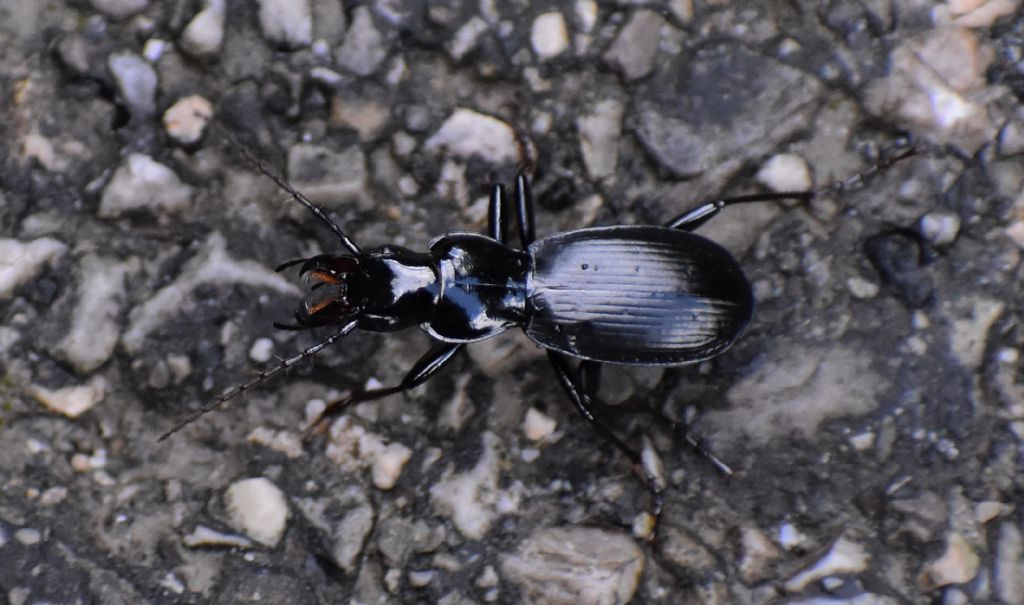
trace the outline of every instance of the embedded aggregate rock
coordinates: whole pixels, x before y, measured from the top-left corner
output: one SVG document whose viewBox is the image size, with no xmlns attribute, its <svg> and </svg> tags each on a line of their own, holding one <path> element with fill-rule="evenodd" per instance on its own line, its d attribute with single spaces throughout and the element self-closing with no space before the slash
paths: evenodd
<svg viewBox="0 0 1024 605">
<path fill-rule="evenodd" d="M 43 237 L 28 242 L 24 242 L 14 239 L 0 238 L 0 301 L 10 298 L 17 288 L 33 280 L 43 271 L 46 266 L 52 266 L 57 260 L 63 256 L 67 249 L 65 244 L 53 238 Z"/>
<path fill-rule="evenodd" d="M 299 290 L 285 278 L 258 263 L 248 260 L 238 261 L 227 254 L 225 238 L 218 232 L 213 232 L 196 254 L 184 266 L 181 272 L 175 280 L 129 311 L 129 324 L 122 336 L 121 344 L 128 353 L 137 353 L 144 346 L 148 335 L 166 321 L 187 307 L 196 288 L 204 284 L 238 284 L 259 288 L 268 288 L 284 294 L 300 296 Z"/>
<path fill-rule="evenodd" d="M 71 316 L 71 324 L 65 335 L 57 344 L 54 351 L 57 356 L 71 364 L 80 374 L 87 374 L 105 363 L 112 355 L 120 337 L 122 312 L 126 296 L 125 283 L 128 276 L 141 268 L 137 259 L 121 262 L 91 254 L 82 258 L 76 271 L 78 284 L 76 291 L 76 304 Z"/>
<path fill-rule="evenodd" d="M 385 37 L 381 31 L 377 29 L 370 8 L 366 6 L 360 6 L 353 12 L 353 20 L 341 45 L 335 53 L 335 59 L 340 66 L 357 75 L 367 76 L 375 72 L 387 56 L 388 50 Z"/>
<path fill-rule="evenodd" d="M 605 99 L 595 103 L 582 115 L 576 121 L 584 163 L 590 176 L 595 179 L 602 179 L 614 175 L 618 160 L 618 152 L 624 109 L 623 103 L 614 99 Z"/>
<path fill-rule="evenodd" d="M 338 153 L 326 147 L 308 143 L 299 143 L 290 147 L 288 155 L 288 175 L 293 186 L 312 201 L 332 207 L 336 207 L 349 202 L 360 202 L 364 200 L 367 175 L 366 159 L 359 148 L 354 146 Z"/>
<path fill-rule="evenodd" d="M 809 191 L 813 185 L 809 167 L 804 159 L 796 154 L 784 153 L 772 157 L 760 168 L 756 176 L 758 181 L 773 191 L 778 192 L 792 192 Z"/>
<path fill-rule="evenodd" d="M 458 61 L 475 48 L 479 39 L 490 27 L 486 20 L 475 16 L 470 19 L 461 27 L 458 30 L 453 37 L 445 46 L 448 53 L 454 60 Z"/>
<path fill-rule="evenodd" d="M 531 44 L 535 53 L 542 62 L 558 56 L 567 50 L 570 42 L 565 20 L 561 12 L 555 11 L 539 15 L 534 19 L 531 29 Z"/>
<path fill-rule="evenodd" d="M 312 14 L 309 0 L 258 0 L 259 8 L 259 20 L 262 32 L 265 37 L 277 44 L 290 48 L 294 48 L 309 45 L 312 40 L 313 25 L 312 20 Z"/>
<path fill-rule="evenodd" d="M 822 88 L 818 82 L 802 72 L 780 62 L 745 51 L 712 46 L 697 53 L 688 63 L 688 70 L 675 87 L 679 92 L 669 98 L 648 100 L 639 105 L 636 120 L 636 133 L 644 147 L 661 167 L 677 178 L 690 178 L 701 175 L 711 183 L 737 170 L 736 156 L 764 154 L 812 121 L 816 108 L 815 99 Z M 777 117 L 766 122 L 760 118 L 765 112 Z"/>
<path fill-rule="evenodd" d="M 507 494 L 499 488 L 498 481 L 502 455 L 500 451 L 497 436 L 487 431 L 482 438 L 483 447 L 480 458 L 472 469 L 458 474 L 447 472 L 443 478 L 430 488 L 431 501 L 437 512 L 450 518 L 459 532 L 468 538 L 478 540 L 485 536 L 498 516 L 504 512 L 512 512 L 517 505 L 514 495 Z"/>
<path fill-rule="evenodd" d="M 625 80 L 636 80 L 650 74 L 653 69 L 658 49 L 661 29 L 666 23 L 658 13 L 644 8 L 635 11 L 626 24 L 621 30 L 613 43 L 603 56 L 605 62 L 620 72 Z"/>
<path fill-rule="evenodd" d="M 205 0 L 203 7 L 189 22 L 182 32 L 178 42 L 179 46 L 186 54 L 200 58 L 212 56 L 219 52 L 223 43 L 225 31 L 226 5 L 226 0 Z"/>
<path fill-rule="evenodd" d="M 516 161 L 518 148 L 515 132 L 510 125 L 496 118 L 465 108 L 459 108 L 447 118 L 437 131 L 426 140 L 423 148 L 428 151 L 443 152 L 451 156 L 466 159 L 477 156 L 496 164 Z"/>
<path fill-rule="evenodd" d="M 404 467 L 412 455 L 412 450 L 398 442 L 388 442 L 380 435 L 370 432 L 347 416 L 342 416 L 330 426 L 330 439 L 325 450 L 325 455 L 346 471 L 351 472 L 370 467 L 373 484 L 379 489 L 388 491 L 395 486 Z"/>
<path fill-rule="evenodd" d="M 284 493 L 268 479 L 260 477 L 233 482 L 224 493 L 224 506 L 229 516 L 229 520 L 233 527 L 255 541 L 267 547 L 275 547 L 285 531 L 290 513 Z"/>
<path fill-rule="evenodd" d="M 813 435 L 820 424 L 831 418 L 867 413 L 877 405 L 879 396 L 887 387 L 888 379 L 874 370 L 871 356 L 855 349 L 838 348 L 815 350 L 792 348 L 785 354 L 768 354 L 753 373 L 736 381 L 726 395 L 733 407 L 728 411 L 710 411 L 703 417 L 718 439 L 732 443 L 743 442 L 764 444 L 775 438 L 788 436 L 795 432 L 808 436 Z"/>
<path fill-rule="evenodd" d="M 186 184 L 168 167 L 141 153 L 132 153 L 126 157 L 116 171 L 104 190 L 98 211 L 98 217 L 109 219 L 117 218 L 129 213 L 146 212 L 164 220 L 170 215 L 185 213 L 190 208 L 193 192 L 191 187 Z"/>
<path fill-rule="evenodd" d="M 110 55 L 108 66 L 115 79 L 121 97 L 131 111 L 141 117 L 147 117 L 153 114 L 156 108 L 156 95 L 158 83 L 158 76 L 153 67 L 143 58 L 133 53 L 121 52 Z"/>
<path fill-rule="evenodd" d="M 947 536 L 946 549 L 940 557 L 928 563 L 922 571 L 919 577 L 919 582 L 923 590 L 930 591 L 952 584 L 963 584 L 972 580 L 978 572 L 981 563 L 981 559 L 964 537 L 958 533 L 954 532 Z"/>
<path fill-rule="evenodd" d="M 990 122 L 988 109 L 976 93 L 985 87 L 984 73 L 993 58 L 993 50 L 969 29 L 951 27 L 936 29 L 901 44 L 893 53 L 889 75 L 873 84 L 868 91 L 867 108 L 878 117 L 896 115 L 912 124 L 929 138 L 938 142 L 953 144 L 971 155 L 996 135 L 995 125 Z"/>
<path fill-rule="evenodd" d="M 103 400 L 109 387 L 108 382 L 101 376 L 95 376 L 84 384 L 54 389 L 50 389 L 39 385 L 31 385 L 25 390 L 47 409 L 73 419 L 78 417 L 86 412 Z"/>
<path fill-rule="evenodd" d="M 952 328 L 950 332 L 949 348 L 952 354 L 967 368 L 978 368 L 982 363 L 990 328 L 1003 312 L 1005 308 L 1005 302 L 980 296 L 973 296 L 945 306 L 944 311 L 952 315 Z"/>
<path fill-rule="evenodd" d="M 165 111 L 163 118 L 163 124 L 167 134 L 182 145 L 192 145 L 199 142 L 205 132 L 206 127 L 213 114 L 213 106 L 207 99 L 199 95 L 190 95 L 180 99 Z"/>
<path fill-rule="evenodd" d="M 332 489 L 323 497 L 295 498 L 294 503 L 305 519 L 320 531 L 332 559 L 337 566 L 349 574 L 353 574 L 358 570 L 360 556 L 376 520 L 376 515 L 368 497 L 360 488 L 354 486 L 343 489 Z"/>
<path fill-rule="evenodd" d="M 577 527 L 541 528 L 520 544 L 516 552 L 502 555 L 500 567 L 502 575 L 519 588 L 526 602 L 560 605 L 611 605 L 629 603 L 636 591 L 645 563 L 644 554 L 630 536 L 603 530 Z"/>
<path fill-rule="evenodd" d="M 92 6 L 103 13 L 115 18 L 123 18 L 131 16 L 140 12 L 148 6 L 150 0 L 90 0 Z"/>
<path fill-rule="evenodd" d="M 810 567 L 798 573 L 785 582 L 785 589 L 792 593 L 800 592 L 810 584 L 829 576 L 840 574 L 857 574 L 867 569 L 871 557 L 862 544 L 847 537 L 842 536 L 834 542 L 825 556 L 818 560 Z"/>
</svg>

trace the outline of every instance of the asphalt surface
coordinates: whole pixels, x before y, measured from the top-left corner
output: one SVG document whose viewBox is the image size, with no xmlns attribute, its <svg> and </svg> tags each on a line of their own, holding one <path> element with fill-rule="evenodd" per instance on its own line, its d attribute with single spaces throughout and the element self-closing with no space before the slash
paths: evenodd
<svg viewBox="0 0 1024 605">
<path fill-rule="evenodd" d="M 1018 2 L 649 3 L 645 2 L 154 2 L 126 0 L 16 2 L 0 1 L 0 517 L 0 603 L 881 603 L 1024 603 L 1022 250 L 1024 246 L 1024 21 Z M 353 407 L 318 435 L 302 434 L 324 404 L 357 389 L 396 383 L 432 344 L 422 330 L 351 334 L 157 442 L 180 418 L 331 335 L 331 330 L 275 330 L 316 294 L 280 262 L 339 250 L 338 238 L 255 167 L 248 153 L 310 197 L 363 248 L 392 244 L 422 251 L 441 232 L 485 232 L 490 186 L 531 173 L 539 237 L 592 225 L 660 224 L 701 202 L 762 192 L 814 189 L 811 200 L 736 204 L 697 230 L 733 252 L 750 280 L 757 303 L 752 322 L 731 349 L 707 362 L 676 368 L 605 367 L 600 381 L 607 423 L 644 455 L 667 488 L 657 530 L 650 532 L 651 495 L 627 459 L 580 418 L 559 388 L 544 353 L 518 329 L 470 346 L 433 380 L 408 392 Z M 681 425 L 734 472 L 729 477 L 688 444 Z"/>
</svg>

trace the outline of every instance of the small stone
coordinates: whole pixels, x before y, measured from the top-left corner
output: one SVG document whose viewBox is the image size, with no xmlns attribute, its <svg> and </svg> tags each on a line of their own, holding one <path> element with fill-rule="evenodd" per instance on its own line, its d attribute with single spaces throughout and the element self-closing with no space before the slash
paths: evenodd
<svg viewBox="0 0 1024 605">
<path fill-rule="evenodd" d="M 192 188 L 186 185 L 170 168 L 141 153 L 131 153 L 116 171 L 104 190 L 98 210 L 98 216 L 102 218 L 118 218 L 129 212 L 147 211 L 159 217 L 171 214 L 183 213 L 188 210 L 191 204 Z"/>
<path fill-rule="evenodd" d="M 809 191 L 812 186 L 810 171 L 806 161 L 798 155 L 790 153 L 785 153 L 772 156 L 759 170 L 755 178 L 765 186 L 775 192 L 796 192 Z"/>
<path fill-rule="evenodd" d="M 694 536 L 688 532 L 675 526 L 667 525 L 659 531 L 658 549 L 665 560 L 687 574 L 699 575 L 716 568 L 715 556 Z"/>
<path fill-rule="evenodd" d="M 62 414 L 70 418 L 76 418 L 93 407 L 105 397 L 108 385 L 105 379 L 101 376 L 95 376 L 85 384 L 52 390 L 36 385 L 29 385 L 27 392 L 48 410 Z"/>
<path fill-rule="evenodd" d="M 990 122 L 988 110 L 982 103 L 978 92 L 986 89 L 985 72 L 993 58 L 993 51 L 967 28 L 934 28 L 923 36 L 906 41 L 893 52 L 888 76 L 870 85 L 866 98 L 866 105 L 873 114 L 906 120 L 936 140 L 953 144 L 971 154 L 995 137 L 995 126 Z"/>
<path fill-rule="evenodd" d="M 252 546 L 252 542 L 244 537 L 232 534 L 223 533 L 202 525 L 198 525 L 193 532 L 183 537 L 182 541 L 185 546 L 190 548 L 194 548 L 202 546 L 224 546 L 236 548 L 248 548 Z"/>
<path fill-rule="evenodd" d="M 390 118 L 390 113 L 388 108 L 374 101 L 358 101 L 345 99 L 340 94 L 333 98 L 331 106 L 331 121 L 340 125 L 349 127 L 357 131 L 362 142 L 370 141 L 377 137 Z"/>
<path fill-rule="evenodd" d="M 282 491 L 268 479 L 260 477 L 238 481 L 230 485 L 224 496 L 224 503 L 232 526 L 250 538 L 268 547 L 274 547 L 282 536 L 286 528 L 289 511 L 286 499 Z"/>
<path fill-rule="evenodd" d="M 988 333 L 992 325 L 1001 315 L 1005 307 L 1004 301 L 977 296 L 972 296 L 958 301 L 957 307 L 954 311 L 949 343 L 950 350 L 965 368 L 976 369 L 981 366 L 988 341 Z"/>
<path fill-rule="evenodd" d="M 379 453 L 371 469 L 372 480 L 376 488 L 383 490 L 389 490 L 394 487 L 405 465 L 411 457 L 412 453 L 411 449 L 399 443 L 391 443 L 386 446 L 383 451 Z"/>
<path fill-rule="evenodd" d="M 61 503 L 68 497 L 68 488 L 61 486 L 56 486 L 47 489 L 40 494 L 39 503 L 42 506 L 53 506 Z"/>
<path fill-rule="evenodd" d="M 554 11 L 538 15 L 533 22 L 531 30 L 531 44 L 540 61 L 547 61 L 565 52 L 569 45 L 569 38 L 564 18 L 561 12 Z"/>
<path fill-rule="evenodd" d="M 490 431 L 483 434 L 483 448 L 477 464 L 471 469 L 463 473 L 453 475 L 449 472 L 445 477 L 430 488 L 431 503 L 439 512 L 451 518 L 456 528 L 466 537 L 475 540 L 483 539 L 498 515 L 498 504 L 503 494 L 498 486 L 498 476 L 501 461 L 496 437 Z"/>
<path fill-rule="evenodd" d="M 842 536 L 833 543 L 828 553 L 811 567 L 800 572 L 785 582 L 784 586 L 787 591 L 793 593 L 800 592 L 810 584 L 829 576 L 840 574 L 856 574 L 865 570 L 870 560 L 870 555 L 862 544 Z"/>
<path fill-rule="evenodd" d="M 692 0 L 668 0 L 668 7 L 670 11 L 676 19 L 685 24 L 692 22 L 694 15 L 694 9 Z"/>
<path fill-rule="evenodd" d="M 661 29 L 665 22 L 661 16 L 651 10 L 639 9 L 630 18 L 603 57 L 604 61 L 620 72 L 627 81 L 639 79 L 649 74 L 653 69 L 658 47 Z"/>
<path fill-rule="evenodd" d="M 378 489 L 387 490 L 394 487 L 405 465 L 411 457 L 412 451 L 400 443 L 386 443 L 382 437 L 368 431 L 360 425 L 353 423 L 348 416 L 343 416 L 331 425 L 330 431 L 331 439 L 327 446 L 326 455 L 345 470 L 355 471 L 366 467 L 370 468 L 374 484 Z"/>
<path fill-rule="evenodd" d="M 204 8 L 197 13 L 185 27 L 179 39 L 179 47 L 188 55 L 199 58 L 208 57 L 216 54 L 220 49 L 223 42 L 225 27 L 225 0 L 206 0 Z"/>
<path fill-rule="evenodd" d="M 418 588 L 422 588 L 428 586 L 437 573 L 432 570 L 427 570 L 425 571 L 410 571 L 408 577 L 411 586 Z"/>
<path fill-rule="evenodd" d="M 353 20 L 342 44 L 336 51 L 335 58 L 339 65 L 358 75 L 367 76 L 373 73 L 377 69 L 387 56 L 387 50 L 383 34 L 376 27 L 370 9 L 366 6 L 361 6 L 355 9 Z"/>
<path fill-rule="evenodd" d="M 927 592 L 952 584 L 962 584 L 970 581 L 976 576 L 980 565 L 980 558 L 973 549 L 959 533 L 953 532 L 947 538 L 946 551 L 937 559 L 925 566 L 918 579 L 921 589 Z"/>
<path fill-rule="evenodd" d="M 297 48 L 310 45 L 312 38 L 312 15 L 309 0 L 258 0 L 259 6 L 259 19 L 262 32 L 267 39 L 286 48 Z"/>
<path fill-rule="evenodd" d="M 182 145 L 193 145 L 201 139 L 213 113 L 212 104 L 205 98 L 199 95 L 192 95 L 180 99 L 167 109 L 163 116 L 163 126 L 168 135 Z"/>
<path fill-rule="evenodd" d="M 93 7 L 111 17 L 118 19 L 130 16 L 138 13 L 144 10 L 149 4 L 149 0 L 90 0 Z"/>
<path fill-rule="evenodd" d="M 581 29 L 584 33 L 588 33 L 592 31 L 597 22 L 598 14 L 598 3 L 594 0 L 576 0 L 574 7 L 575 15 Z"/>
<path fill-rule="evenodd" d="M 488 23 L 477 15 L 471 18 L 461 27 L 456 32 L 452 39 L 444 47 L 455 61 L 459 61 L 471 50 L 475 47 L 479 38 L 489 27 Z"/>
<path fill-rule="evenodd" d="M 139 269 L 138 261 L 118 262 L 89 254 L 81 259 L 77 272 L 78 286 L 76 292 L 76 303 L 71 318 L 71 324 L 54 349 L 56 356 L 68 362 L 81 374 L 86 374 L 102 366 L 112 355 L 120 336 L 122 311 L 126 295 L 126 281 L 129 275 Z"/>
<path fill-rule="evenodd" d="M 1004 16 L 1012 14 L 1018 9 L 1017 4 L 1010 0 L 989 0 L 967 11 L 958 13 L 951 8 L 951 13 L 955 16 L 954 24 L 961 27 L 976 28 L 990 28 L 995 21 Z M 951 5 L 958 3 L 953 1 Z"/>
<path fill-rule="evenodd" d="M 1001 156 L 1006 157 L 1024 154 L 1024 123 L 1017 121 L 1011 121 L 1004 125 L 1000 132 L 998 142 L 998 151 Z"/>
<path fill-rule="evenodd" d="M 29 546 L 37 544 L 42 541 L 42 535 L 40 531 L 32 528 L 22 528 L 14 531 L 14 537 L 17 541 L 26 546 Z"/>
<path fill-rule="evenodd" d="M 594 104 L 588 112 L 578 117 L 576 122 L 579 133 L 580 145 L 584 163 L 591 178 L 596 179 L 606 178 L 614 174 L 618 161 L 618 151 L 624 106 L 621 102 L 614 99 L 605 99 Z"/>
<path fill-rule="evenodd" d="M 249 356 L 252 361 L 259 363 L 265 363 L 272 358 L 274 343 L 272 339 L 266 337 L 262 337 L 255 340 L 249 350 Z"/>
<path fill-rule="evenodd" d="M 13 239 L 0 238 L 0 301 L 10 298 L 18 287 L 36 278 L 47 265 L 51 266 L 67 251 L 67 246 L 61 242 L 51 238 L 46 237 L 36 239 L 26 243 Z"/>
<path fill-rule="evenodd" d="M 874 445 L 876 438 L 875 432 L 868 431 L 854 435 L 848 438 L 848 441 L 853 448 L 857 451 L 862 452 L 866 451 Z"/>
<path fill-rule="evenodd" d="M 293 432 L 281 430 L 282 431 L 274 431 L 264 427 L 258 427 L 249 433 L 246 438 L 247 442 L 264 446 L 281 453 L 290 459 L 295 459 L 299 457 L 303 454 L 303 446 L 301 438 Z"/>
<path fill-rule="evenodd" d="M 878 295 L 880 288 L 877 284 L 859 276 L 853 276 L 846 281 L 847 288 L 854 297 L 860 299 L 871 299 Z"/>
<path fill-rule="evenodd" d="M 535 442 L 547 439 L 553 434 L 557 425 L 556 421 L 552 418 L 546 415 L 535 407 L 531 407 L 527 412 L 524 419 L 522 427 L 524 433 L 528 439 Z"/>
<path fill-rule="evenodd" d="M 1018 525 L 1013 522 L 1003 522 L 1000 527 L 995 550 L 994 563 L 993 583 L 996 595 L 1000 598 L 1002 603 L 1024 603 L 1024 538 Z"/>
<path fill-rule="evenodd" d="M 931 242 L 936 245 L 944 245 L 952 243 L 957 238 L 961 223 L 960 218 L 955 214 L 948 212 L 936 211 L 924 215 L 920 220 L 919 228 L 922 236 Z"/>
<path fill-rule="evenodd" d="M 156 107 L 155 103 L 158 80 L 157 74 L 150 63 L 135 53 L 121 52 L 112 54 L 108 60 L 108 66 L 116 81 L 121 98 L 132 112 L 142 117 L 148 117 L 154 113 Z"/>
<path fill-rule="evenodd" d="M 316 203 L 331 206 L 364 201 L 367 175 L 366 160 L 357 145 L 340 152 L 336 152 L 326 147 L 307 143 L 299 143 L 290 147 L 288 155 L 288 174 L 294 187 Z"/>
<path fill-rule="evenodd" d="M 1006 234 L 1015 245 L 1024 250 L 1024 220 L 1019 220 L 1012 223 L 1005 230 Z"/>
<path fill-rule="evenodd" d="M 558 605 L 599 605 L 630 602 L 638 586 L 645 560 L 643 552 L 630 536 L 597 529 L 574 527 L 570 528 L 545 528 L 537 531 L 519 546 L 516 553 L 501 556 L 500 566 L 504 576 L 518 587 L 524 602 Z"/>
<path fill-rule="evenodd" d="M 456 158 L 469 159 L 475 155 L 495 164 L 516 161 L 518 148 L 515 131 L 506 123 L 498 119 L 469 109 L 459 108 L 447 119 L 435 133 L 428 138 L 423 147 L 428 151 L 445 151 Z"/>
<path fill-rule="evenodd" d="M 744 582 L 748 585 L 753 585 L 768 579 L 773 563 L 781 557 L 782 553 L 778 547 L 773 544 L 769 537 L 757 528 L 742 528 L 741 539 L 742 555 L 739 562 L 739 571 Z"/>
</svg>

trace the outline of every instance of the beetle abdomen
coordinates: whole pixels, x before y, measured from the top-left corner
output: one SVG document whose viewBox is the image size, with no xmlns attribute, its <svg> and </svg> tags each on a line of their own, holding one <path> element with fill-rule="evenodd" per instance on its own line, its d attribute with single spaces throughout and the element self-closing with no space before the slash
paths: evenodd
<svg viewBox="0 0 1024 605">
<path fill-rule="evenodd" d="M 585 359 L 613 363 L 679 365 L 700 361 L 717 355 L 733 343 L 750 319 L 753 303 L 751 289 L 738 264 L 725 249 L 707 239 L 688 232 L 656 226 L 615 226 L 572 231 L 540 240 L 529 246 L 535 265 L 527 280 L 528 313 L 527 335 L 539 345 Z"/>
</svg>

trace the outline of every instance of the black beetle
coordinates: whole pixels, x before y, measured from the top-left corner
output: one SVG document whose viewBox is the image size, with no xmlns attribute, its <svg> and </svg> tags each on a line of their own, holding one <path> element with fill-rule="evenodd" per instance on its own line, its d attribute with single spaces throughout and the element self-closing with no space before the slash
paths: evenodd
<svg viewBox="0 0 1024 605">
<path fill-rule="evenodd" d="M 418 325 L 439 343 L 415 363 L 398 385 L 355 392 L 327 405 L 315 427 L 353 403 L 381 398 L 416 387 L 434 376 L 466 345 L 519 326 L 538 345 L 546 350 L 559 382 L 581 415 L 630 459 L 645 478 L 655 500 L 655 516 L 660 509 L 660 480 L 645 466 L 641 454 L 618 437 L 601 417 L 597 392 L 600 363 L 676 366 L 700 362 L 721 354 L 735 342 L 752 317 L 753 299 L 750 285 L 736 260 L 719 245 L 692 232 L 727 206 L 740 203 L 790 199 L 809 200 L 815 191 L 755 194 L 703 203 L 662 225 L 613 226 L 579 229 L 535 240 L 533 202 L 526 175 L 517 176 L 514 199 L 521 249 L 508 244 L 505 189 L 496 184 L 490 197 L 488 235 L 456 232 L 442 234 L 431 241 L 426 254 L 390 245 L 366 252 L 309 200 L 242 147 L 242 151 L 256 167 L 326 224 L 338 237 L 345 251 L 284 262 L 277 271 L 300 264 L 299 274 L 310 280 L 317 299 L 304 301 L 295 313 L 295 325 L 274 324 L 277 328 L 294 330 L 326 326 L 341 326 L 332 336 L 228 391 L 172 428 L 161 440 L 227 400 L 343 338 L 356 329 L 388 333 Z M 728 474 L 730 470 L 687 435 L 687 440 Z"/>
</svg>

